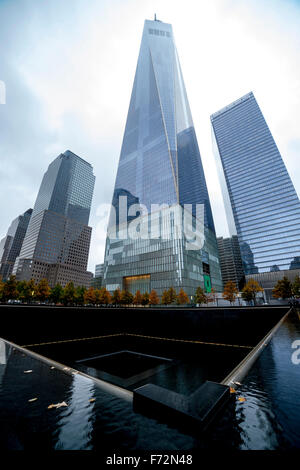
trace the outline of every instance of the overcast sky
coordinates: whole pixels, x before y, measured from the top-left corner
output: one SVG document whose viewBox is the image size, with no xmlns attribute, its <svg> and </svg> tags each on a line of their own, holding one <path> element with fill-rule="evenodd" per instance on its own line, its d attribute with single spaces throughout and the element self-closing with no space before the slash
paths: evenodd
<svg viewBox="0 0 300 470">
<path fill-rule="evenodd" d="M 210 115 L 248 92 L 253 91 L 278 146 L 299 196 L 300 185 L 300 0 L 282 0 L 110 0 L 0 0 L 0 79 L 6 84 L 6 104 L 0 104 L 0 239 L 4 236 L 13 218 L 33 206 L 43 176 L 50 162 L 60 153 L 69 149 L 93 164 L 96 182 L 90 221 L 93 230 L 88 269 L 94 271 L 94 265 L 103 261 L 106 230 L 106 219 L 103 207 L 111 203 L 112 194 L 142 33 L 144 20 L 153 18 L 155 12 L 158 19 L 172 24 L 207 181 L 217 233 L 224 236 L 228 234 L 221 193 L 211 143 Z"/>
</svg>

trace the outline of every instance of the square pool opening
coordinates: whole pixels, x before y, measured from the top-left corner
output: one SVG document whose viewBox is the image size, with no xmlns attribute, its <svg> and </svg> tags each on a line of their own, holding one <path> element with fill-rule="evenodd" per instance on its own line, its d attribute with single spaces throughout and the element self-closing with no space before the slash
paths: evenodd
<svg viewBox="0 0 300 470">
<path fill-rule="evenodd" d="M 151 383 L 184 395 L 190 395 L 207 380 L 221 382 L 231 371 L 249 352 L 249 348 L 239 348 L 210 344 L 202 344 L 191 342 L 166 341 L 161 338 L 148 338 L 127 334 L 125 335 L 109 336 L 96 339 L 44 345 L 31 347 L 30 349 L 91 376 L 129 390 Z"/>
<path fill-rule="evenodd" d="M 173 365 L 173 360 L 168 358 L 161 357 L 128 350 L 123 350 L 100 355 L 78 360 L 76 362 L 76 367 L 80 370 L 89 374 L 118 385 L 127 388 L 136 384 L 144 380 Z"/>
</svg>

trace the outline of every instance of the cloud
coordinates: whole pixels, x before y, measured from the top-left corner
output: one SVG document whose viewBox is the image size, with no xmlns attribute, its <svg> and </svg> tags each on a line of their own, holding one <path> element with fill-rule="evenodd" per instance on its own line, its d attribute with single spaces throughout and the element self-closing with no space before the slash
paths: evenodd
<svg viewBox="0 0 300 470">
<path fill-rule="evenodd" d="M 0 189 L 1 207 L 0 234 L 4 235 L 12 219 L 33 205 L 43 175 L 49 163 L 61 152 L 69 149 L 93 164 L 96 182 L 90 221 L 93 228 L 89 267 L 92 271 L 95 264 L 103 260 L 105 240 L 105 222 L 97 212 L 98 206 L 111 200 L 142 32 L 144 19 L 151 19 L 156 11 L 158 19 L 172 23 L 202 158 L 218 236 L 227 234 L 224 210 L 211 144 L 210 114 L 250 91 L 254 92 L 280 150 L 296 188 L 300 194 L 299 146 L 300 74 L 299 60 L 300 38 L 299 28 L 300 12 L 299 3 L 285 0 L 246 1 L 242 0 L 215 0 L 208 2 L 189 0 L 184 4 L 178 0 L 51 0 L 44 2 L 34 0 L 0 1 L 0 27 L 1 79 L 6 83 L 7 105 L 0 105 L 1 132 L 0 151 Z"/>
</svg>

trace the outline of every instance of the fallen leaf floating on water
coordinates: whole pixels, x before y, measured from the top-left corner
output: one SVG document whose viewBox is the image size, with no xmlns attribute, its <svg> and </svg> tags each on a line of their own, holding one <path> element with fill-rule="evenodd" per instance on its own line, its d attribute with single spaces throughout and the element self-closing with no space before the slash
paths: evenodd
<svg viewBox="0 0 300 470">
<path fill-rule="evenodd" d="M 91 402 L 91 403 L 96 401 L 96 399 L 95 398 L 91 398 L 90 400 L 89 398 L 89 402 Z"/>
<path fill-rule="evenodd" d="M 31 370 L 25 370 L 24 373 L 31 373 L 33 371 Z"/>
<path fill-rule="evenodd" d="M 68 405 L 64 400 L 63 402 L 55 404 L 51 404 L 47 407 L 49 408 L 47 409 L 58 408 L 65 406 L 69 406 Z"/>
<path fill-rule="evenodd" d="M 29 399 L 28 402 L 33 402 L 39 399 L 37 398 L 31 398 L 33 399 Z"/>
<path fill-rule="evenodd" d="M 232 387 L 230 387 L 230 393 L 236 393 L 236 390 Z"/>
<path fill-rule="evenodd" d="M 238 401 L 243 402 L 247 401 L 245 400 L 247 399 L 243 397 L 239 397 L 238 400 Z"/>
</svg>

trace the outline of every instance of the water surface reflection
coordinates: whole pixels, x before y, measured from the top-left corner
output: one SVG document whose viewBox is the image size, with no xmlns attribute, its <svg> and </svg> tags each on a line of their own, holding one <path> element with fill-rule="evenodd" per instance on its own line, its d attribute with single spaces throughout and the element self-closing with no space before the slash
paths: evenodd
<svg viewBox="0 0 300 470">
<path fill-rule="evenodd" d="M 285 449 L 300 448 L 300 365 L 293 364 L 291 357 L 294 350 L 291 347 L 293 341 L 300 338 L 300 322 L 297 314 L 292 314 L 281 326 L 252 368 L 230 404 L 223 409 L 214 425 L 204 434 L 190 434 L 181 429 L 177 429 L 157 420 L 148 418 L 133 412 L 132 403 L 100 389 L 93 380 L 79 375 L 69 375 L 18 350 L 0 340 L 0 447 L 4 449 L 96 449 L 105 453 L 115 449 L 124 450 L 151 450 L 228 449 Z M 191 382 L 198 373 L 182 369 L 176 380 L 173 376 L 175 386 L 180 388 L 180 383 Z M 49 404 L 64 402 L 69 406 L 56 409 L 48 409 Z M 165 369 L 161 377 L 162 382 L 170 380 L 171 369 Z M 242 396 L 247 401 L 238 401 Z M 33 398 L 38 398 L 33 402 L 28 402 Z M 29 370 L 33 372 L 23 373 Z"/>
</svg>

